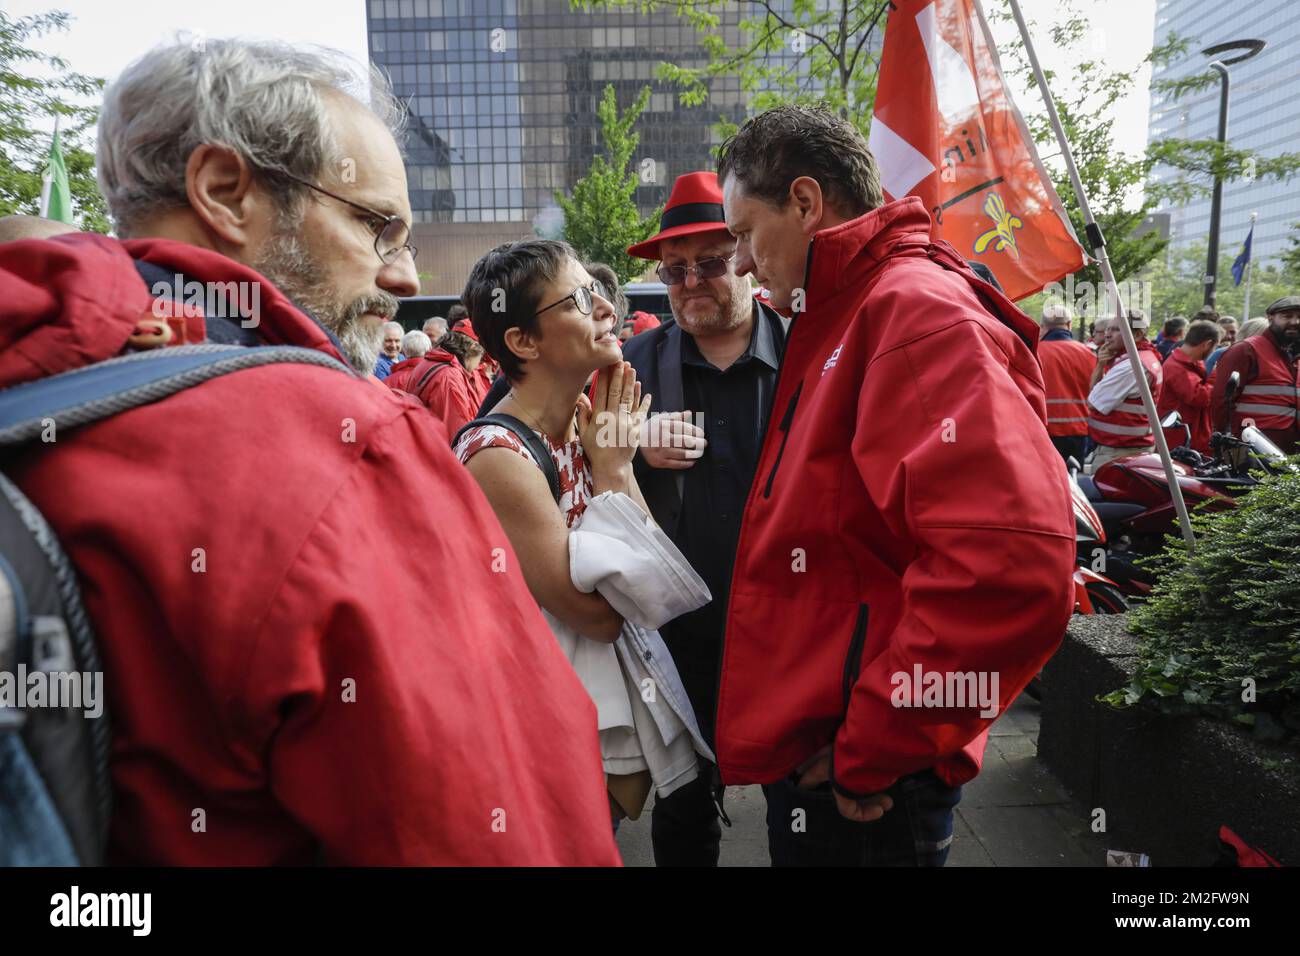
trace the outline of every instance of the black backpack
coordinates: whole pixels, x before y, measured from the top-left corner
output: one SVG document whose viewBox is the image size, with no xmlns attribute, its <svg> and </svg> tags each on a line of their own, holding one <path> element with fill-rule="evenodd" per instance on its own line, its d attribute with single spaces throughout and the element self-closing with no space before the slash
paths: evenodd
<svg viewBox="0 0 1300 956">
<path fill-rule="evenodd" d="M 102 864 L 112 809 L 109 769 L 110 724 L 104 703 L 102 672 L 94 635 L 81 601 L 76 573 L 43 515 L 9 478 L 0 473 L 0 866 Z M 0 472 L 16 451 L 41 441 L 56 442 L 68 431 L 165 398 L 227 373 L 274 363 L 308 363 L 352 374 L 350 369 L 321 351 L 299 347 L 204 344 L 133 353 L 0 391 Z M 43 700 L 34 700 L 29 688 L 47 688 Z M 74 706 L 48 706 L 79 696 Z M 65 691 L 55 702 L 53 688 Z"/>
</svg>

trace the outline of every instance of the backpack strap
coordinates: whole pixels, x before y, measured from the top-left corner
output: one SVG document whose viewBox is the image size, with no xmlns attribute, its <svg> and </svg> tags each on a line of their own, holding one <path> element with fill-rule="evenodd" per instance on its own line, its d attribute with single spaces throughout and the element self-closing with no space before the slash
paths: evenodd
<svg viewBox="0 0 1300 956">
<path fill-rule="evenodd" d="M 524 445 L 547 480 L 553 499 L 558 503 L 562 494 L 557 470 L 546 445 L 538 435 L 522 421 L 515 417 L 504 413 L 496 413 L 476 418 L 458 430 L 452 442 L 454 448 L 466 431 L 477 426 L 494 425 L 504 428 L 516 436 Z"/>
<path fill-rule="evenodd" d="M 34 439 L 53 424 L 57 428 L 70 428 L 92 423 L 159 400 L 222 375 L 262 365 L 287 363 L 312 364 L 354 374 L 337 360 L 315 349 L 287 346 L 262 346 L 249 348 L 233 345 L 192 345 L 137 352 L 0 390 L 0 447 L 17 446 Z"/>
<path fill-rule="evenodd" d="M 410 384 L 415 375 L 408 376 L 404 389 L 408 393 L 416 397 L 422 402 L 427 405 L 422 393 L 425 387 L 440 370 L 450 367 L 451 362 L 431 362 L 429 367 L 415 384 Z M 412 374 L 416 370 L 412 369 Z"/>
</svg>

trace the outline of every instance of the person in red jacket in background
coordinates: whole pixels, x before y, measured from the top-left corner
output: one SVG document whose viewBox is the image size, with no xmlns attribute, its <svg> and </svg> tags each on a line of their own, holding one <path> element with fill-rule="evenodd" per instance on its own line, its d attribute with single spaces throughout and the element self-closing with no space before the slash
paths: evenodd
<svg viewBox="0 0 1300 956">
<path fill-rule="evenodd" d="M 1162 421 L 1171 411 L 1177 411 L 1191 432 L 1190 444 L 1193 449 L 1204 454 L 1210 454 L 1211 417 L 1210 412 L 1212 387 L 1207 380 L 1205 360 L 1217 346 L 1224 333 L 1223 328 L 1216 322 L 1208 320 L 1195 320 L 1188 327 L 1180 345 L 1169 354 L 1162 366 L 1163 381 L 1157 406 Z"/>
<path fill-rule="evenodd" d="M 1215 430 L 1227 431 L 1229 425 L 1237 437 L 1246 423 L 1253 424 L 1287 454 L 1300 453 L 1300 295 L 1289 295 L 1274 301 L 1267 309 L 1268 327 L 1264 332 L 1240 340 L 1222 355 L 1215 367 L 1212 418 Z M 1240 373 L 1241 390 L 1235 400 L 1232 417 L 1229 421 L 1226 387 L 1233 371 Z"/>
<path fill-rule="evenodd" d="M 457 321 L 452 327 L 452 331 L 460 332 L 470 340 L 476 348 L 466 351 L 466 359 L 473 353 L 478 357 L 471 369 L 467 360 L 466 366 L 469 377 L 471 398 L 476 411 L 486 398 L 499 369 L 495 362 L 485 353 L 478 336 L 473 326 L 471 318 L 467 317 Z"/>
<path fill-rule="evenodd" d="M 411 218 L 403 161 L 394 137 L 403 110 L 382 77 L 354 78 L 341 56 L 276 43 L 210 39 L 155 48 L 108 86 L 96 137 L 98 177 L 121 240 L 83 234 L 0 244 L 0 388 L 73 370 L 122 354 L 142 327 L 155 331 L 172 282 L 257 289 L 259 306 L 242 321 L 192 314 L 188 328 L 214 342 L 293 345 L 333 359 L 331 366 L 292 364 L 247 368 L 87 426 L 59 428 L 57 442 L 32 444 L 6 459 L 5 472 L 42 511 L 76 567 L 101 654 L 112 727 L 113 811 L 107 858 L 117 864 L 616 865 L 593 705 L 531 598 L 508 540 L 478 486 L 452 455 L 442 428 L 424 411 L 369 383 L 382 323 L 418 285 L 406 224 Z M 455 568 L 456 583 L 428 613 L 429 567 Z M 440 504 L 436 509 L 395 511 L 390 503 L 406 497 Z M 340 177 L 338 157 L 350 157 L 356 177 Z"/>
<path fill-rule="evenodd" d="M 716 730 L 717 755 L 725 784 L 764 783 L 773 864 L 943 865 L 961 785 L 978 773 L 990 725 L 1036 674 L 1060 643 L 1073 608 L 1074 529 L 1065 469 L 1048 436 L 1035 324 L 943 242 L 932 240 L 930 216 L 917 197 L 884 203 L 877 164 L 858 130 L 828 110 L 784 105 L 751 119 L 721 147 L 718 172 L 727 227 L 737 238 L 734 270 L 769 289 L 773 306 L 794 316 L 739 537 L 722 659 Z"/>
<path fill-rule="evenodd" d="M 649 313 L 642 311 L 635 311 L 628 317 L 632 322 L 632 335 L 635 336 L 659 327 L 661 323 L 657 317 Z"/>
<path fill-rule="evenodd" d="M 1042 369 L 1047 405 L 1047 429 L 1053 445 L 1065 460 L 1072 456 L 1081 464 L 1086 454 L 1087 420 L 1086 402 L 1091 374 L 1095 364 L 1095 357 L 1088 347 L 1074 340 L 1071 333 L 1072 315 L 1067 305 L 1052 302 L 1044 306 L 1041 325 L 1042 335 L 1038 347 L 1038 354 Z"/>
<path fill-rule="evenodd" d="M 479 402 L 475 372 L 484 353 L 482 346 L 463 331 L 469 324 L 463 321 L 458 328 L 445 334 L 439 346 L 432 349 L 408 369 L 402 371 L 400 380 L 394 387 L 415 396 L 444 424 L 450 441 L 465 424 L 475 417 Z M 397 376 L 399 365 L 394 372 Z"/>
</svg>

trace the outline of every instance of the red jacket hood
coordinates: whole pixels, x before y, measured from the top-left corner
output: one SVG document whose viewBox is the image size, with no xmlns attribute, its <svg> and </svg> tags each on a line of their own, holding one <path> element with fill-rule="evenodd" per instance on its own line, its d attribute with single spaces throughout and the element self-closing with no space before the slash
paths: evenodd
<svg viewBox="0 0 1300 956">
<path fill-rule="evenodd" d="M 146 239 L 121 241 L 94 234 L 75 233 L 42 240 L 23 240 L 5 245 L 4 270 L 22 278 L 6 284 L 5 321 L 0 327 L 0 388 L 103 361 L 122 352 L 139 318 L 151 317 L 154 297 L 129 261 L 138 258 L 183 275 L 188 282 L 258 282 L 260 318 L 256 331 L 269 344 L 286 344 L 314 348 L 344 360 L 319 324 L 304 313 L 259 273 L 218 253 L 174 240 Z"/>
<path fill-rule="evenodd" d="M 407 371 L 412 369 L 423 360 L 424 356 L 409 357 L 392 365 L 389 373 L 389 377 L 400 372 Z"/>
</svg>

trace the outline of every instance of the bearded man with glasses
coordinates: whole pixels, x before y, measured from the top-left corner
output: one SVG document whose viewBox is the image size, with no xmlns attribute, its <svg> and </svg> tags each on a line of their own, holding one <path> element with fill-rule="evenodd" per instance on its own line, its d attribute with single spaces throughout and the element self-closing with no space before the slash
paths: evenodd
<svg viewBox="0 0 1300 956">
<path fill-rule="evenodd" d="M 83 384 L 98 371 L 135 370 L 219 353 L 236 371 L 175 391 L 134 388 L 128 409 L 86 426 L 57 409 L 58 440 L 6 447 L 6 496 L 26 493 L 64 546 L 101 654 L 111 733 L 111 820 L 89 820 L 79 862 L 131 865 L 617 865 L 593 704 L 545 623 L 482 490 L 452 456 L 444 426 L 427 410 L 369 379 L 397 299 L 418 292 L 406 176 L 398 141 L 406 111 L 381 74 L 359 75 L 336 53 L 261 41 L 212 40 L 155 47 L 109 83 L 98 124 L 96 168 L 119 238 L 82 234 L 0 243 L 0 299 L 5 305 L 0 362 L 0 402 L 11 415 L 41 379 L 67 373 Z M 243 320 L 168 293 L 192 285 L 248 290 L 256 311 Z M 454 569 L 455 582 L 429 611 L 429 568 Z M 393 509 L 398 498 L 435 503 L 431 508 Z M 206 826 L 190 829 L 196 806 Z"/>
<path fill-rule="evenodd" d="M 623 353 L 652 399 L 651 416 L 633 467 L 652 515 L 707 583 L 714 600 L 660 629 L 676 663 L 706 741 L 713 739 L 720 651 L 741 515 L 755 470 L 786 335 L 786 320 L 757 299 L 748 277 L 737 276 L 732 266 L 735 243 L 723 220 L 721 191 L 714 172 L 693 172 L 676 179 L 656 235 L 628 249 L 629 254 L 661 262 L 656 273 L 666 286 L 674 320 L 628 340 Z M 651 838 L 657 865 L 717 866 L 720 849 L 723 791 L 715 766 L 708 765 L 695 782 L 654 803 Z"/>
</svg>

